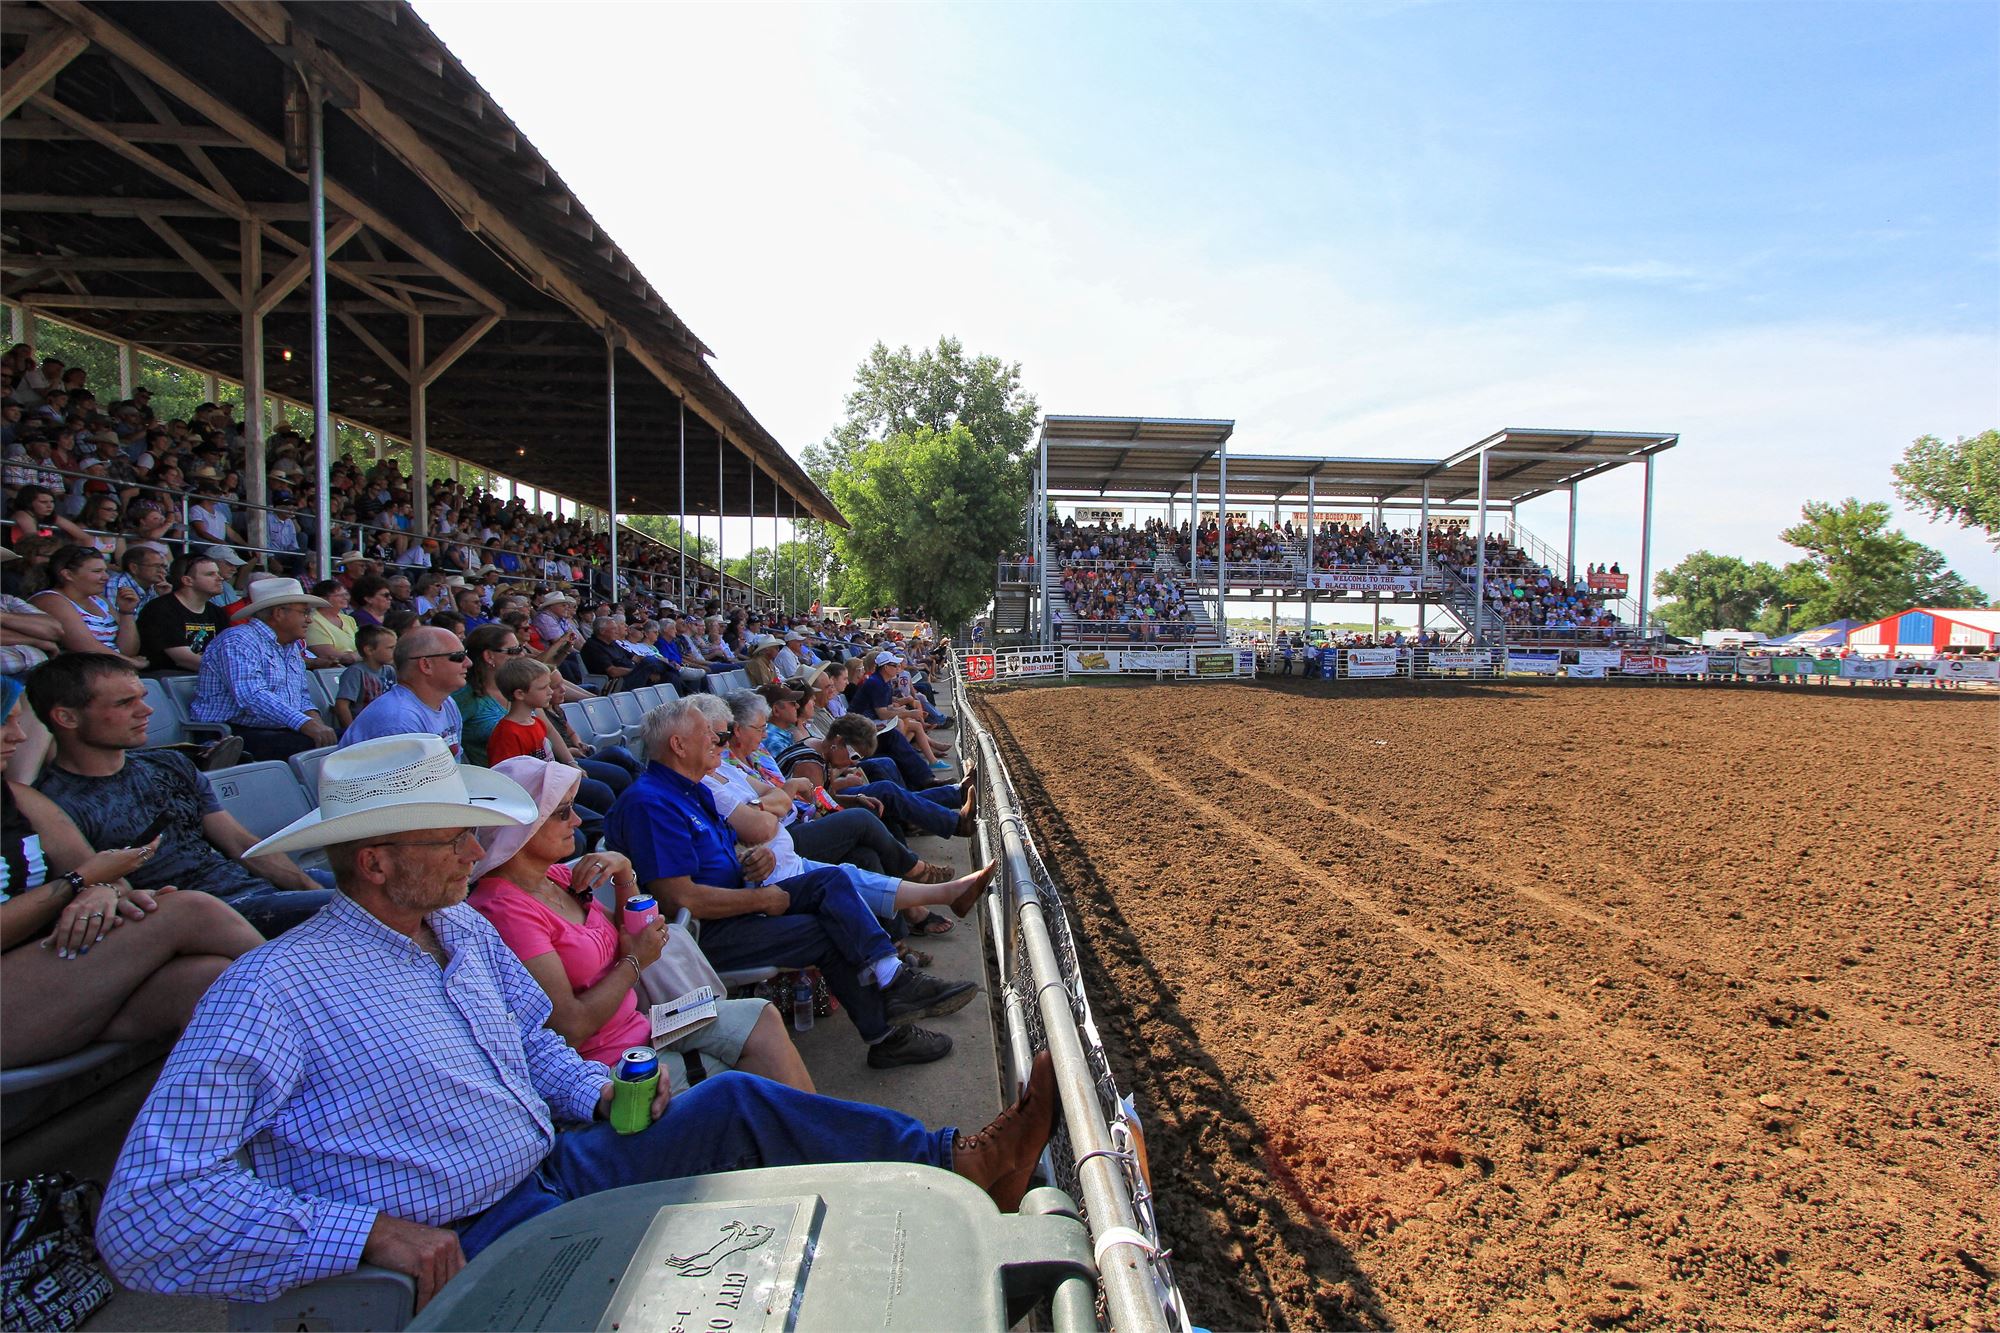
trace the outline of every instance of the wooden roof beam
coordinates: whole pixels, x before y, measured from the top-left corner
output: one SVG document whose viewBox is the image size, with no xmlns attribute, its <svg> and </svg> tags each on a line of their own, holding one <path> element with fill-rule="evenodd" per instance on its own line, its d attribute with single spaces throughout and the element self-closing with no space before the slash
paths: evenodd
<svg viewBox="0 0 2000 1333">
<path fill-rule="evenodd" d="M 22 54 L 0 71 L 0 117 L 11 116 L 51 82 L 65 68 L 89 47 L 89 38 L 72 31 L 44 31 L 31 35 Z"/>
</svg>

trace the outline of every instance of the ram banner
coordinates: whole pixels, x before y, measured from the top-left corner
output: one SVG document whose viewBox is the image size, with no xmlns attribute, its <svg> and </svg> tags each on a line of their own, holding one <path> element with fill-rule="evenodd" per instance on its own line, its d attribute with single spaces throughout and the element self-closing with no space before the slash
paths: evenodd
<svg viewBox="0 0 2000 1333">
<path fill-rule="evenodd" d="M 1399 674 L 1399 650 L 1392 648 L 1358 648 L 1346 650 L 1345 656 L 1347 668 L 1346 675 L 1352 678 L 1369 678 L 1392 677 Z"/>
<path fill-rule="evenodd" d="M 1063 672 L 1063 659 L 1058 650 L 1023 650 L 1015 653 L 996 653 L 996 664 L 998 675 L 1002 678 L 1030 676 L 1059 675 Z"/>
<path fill-rule="evenodd" d="M 1561 664 L 1559 652 L 1525 652 L 1509 650 L 1506 656 L 1506 671 L 1511 674 L 1556 675 Z"/>
</svg>

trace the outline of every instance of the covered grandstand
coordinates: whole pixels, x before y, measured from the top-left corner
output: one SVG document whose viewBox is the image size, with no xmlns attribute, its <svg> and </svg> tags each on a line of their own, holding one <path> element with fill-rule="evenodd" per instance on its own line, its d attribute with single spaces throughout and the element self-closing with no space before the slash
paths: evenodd
<svg viewBox="0 0 2000 1333">
<path fill-rule="evenodd" d="M 1225 420 L 1050 415 L 1038 437 L 1027 561 L 1004 570 L 996 605 L 999 622 L 1030 626 L 1044 644 L 1079 637 L 1066 622 L 1059 553 L 1051 542 L 1051 506 L 1094 521 L 1123 521 L 1126 503 L 1164 517 L 1164 528 L 1213 523 L 1222 514 L 1235 524 L 1304 530 L 1251 560 L 1233 559 L 1224 545 L 1210 558 L 1191 550 L 1187 562 L 1168 555 L 1158 570 L 1202 595 L 1195 627 L 1219 637 L 1230 597 L 1272 595 L 1305 602 L 1308 632 L 1316 608 L 1338 600 L 1366 603 L 1400 600 L 1449 612 L 1479 644 L 1518 636 L 1489 600 L 1488 560 L 1460 572 L 1433 560 L 1429 540 L 1410 553 L 1409 567 L 1326 568 L 1316 547 L 1320 527 L 1331 521 L 1378 529 L 1396 518 L 1426 533 L 1445 527 L 1471 538 L 1481 550 L 1497 535 L 1516 552 L 1524 570 L 1549 570 L 1603 602 L 1625 605 L 1622 623 L 1643 636 L 1648 620 L 1654 463 L 1679 441 L 1674 433 L 1507 428 L 1442 458 L 1384 458 L 1231 452 L 1236 422 Z M 1576 544 L 1577 488 L 1584 482 L 1633 463 L 1645 471 L 1640 523 L 1641 567 L 1633 577 L 1579 572 Z M 1560 548 L 1529 533 L 1515 517 L 1520 504 L 1555 493 L 1568 500 L 1567 534 Z"/>
</svg>

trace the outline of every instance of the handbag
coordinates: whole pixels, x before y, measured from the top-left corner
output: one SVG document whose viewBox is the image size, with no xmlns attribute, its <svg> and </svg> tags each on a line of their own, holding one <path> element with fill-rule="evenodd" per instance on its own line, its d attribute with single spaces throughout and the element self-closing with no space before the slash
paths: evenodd
<svg viewBox="0 0 2000 1333">
<path fill-rule="evenodd" d="M 666 1003 L 703 986 L 711 987 L 719 1000 L 729 993 L 719 974 L 702 952 L 693 935 L 681 926 L 670 923 L 660 957 L 640 973 L 640 988 L 646 1004 Z"/>
<path fill-rule="evenodd" d="M 6 1181 L 0 1189 L 0 1216 L 4 1221 L 4 1248 L 0 1248 L 0 1327 L 69 1332 L 109 1301 L 114 1288 L 97 1266 L 92 1232 L 103 1189 L 94 1181 L 80 1181 L 65 1172 Z"/>
</svg>

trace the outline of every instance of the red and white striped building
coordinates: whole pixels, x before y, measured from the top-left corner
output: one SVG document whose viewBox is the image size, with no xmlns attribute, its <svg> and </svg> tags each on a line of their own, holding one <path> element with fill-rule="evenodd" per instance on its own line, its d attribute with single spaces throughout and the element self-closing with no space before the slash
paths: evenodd
<svg viewBox="0 0 2000 1333">
<path fill-rule="evenodd" d="M 1980 652 L 2000 650 L 2000 609 L 1959 609 L 1913 608 L 1852 629 L 1847 638 L 1847 646 L 1856 655 L 1876 657 L 1896 656 L 1931 658 L 1942 652 Z"/>
</svg>

